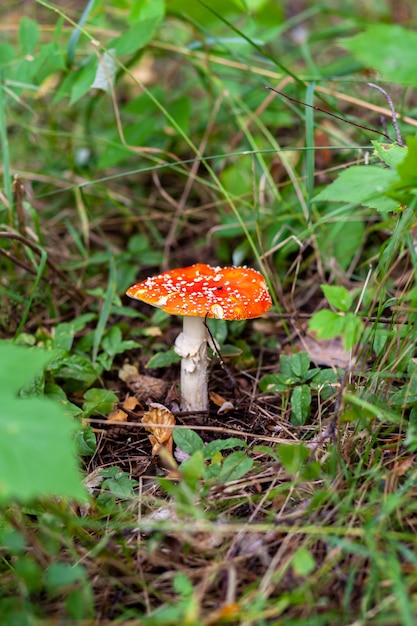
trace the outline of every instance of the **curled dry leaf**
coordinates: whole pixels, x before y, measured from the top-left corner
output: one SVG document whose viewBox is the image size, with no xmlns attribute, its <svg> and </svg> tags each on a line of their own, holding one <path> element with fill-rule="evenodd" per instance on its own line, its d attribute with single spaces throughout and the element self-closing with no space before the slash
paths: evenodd
<svg viewBox="0 0 417 626">
<path fill-rule="evenodd" d="M 125 363 L 119 371 L 119 378 L 125 382 L 130 391 L 134 393 L 136 398 L 140 401 L 147 403 L 149 399 L 158 401 L 159 400 L 164 400 L 169 388 L 169 383 L 159 378 L 140 374 L 135 366 Z"/>
<path fill-rule="evenodd" d="M 172 428 L 175 424 L 175 419 L 172 413 L 162 405 L 154 404 L 151 409 L 144 414 L 141 420 L 143 424 L 148 424 L 144 427 L 146 431 L 150 432 L 149 439 L 152 445 L 152 455 L 157 455 L 162 445 L 171 455 L 173 446 Z"/>
</svg>

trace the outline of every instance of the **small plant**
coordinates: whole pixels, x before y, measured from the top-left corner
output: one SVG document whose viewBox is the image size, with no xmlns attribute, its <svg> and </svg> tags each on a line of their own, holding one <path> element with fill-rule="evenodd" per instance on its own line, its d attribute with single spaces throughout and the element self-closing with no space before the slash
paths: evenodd
<svg viewBox="0 0 417 626">
<path fill-rule="evenodd" d="M 2 341 L 0 345 L 0 360 L 2 367 L 0 374 L 0 392 L 2 399 L 0 414 L 0 472 L 2 477 L 0 491 L 0 500 L 4 502 L 11 499 L 17 499 L 26 502 L 42 495 L 64 496 L 70 498 L 85 499 L 86 495 L 81 483 L 81 475 L 78 469 L 74 436 L 77 426 L 66 414 L 64 410 L 57 402 L 41 397 L 44 384 L 43 371 L 55 354 L 35 348 L 26 348 Z"/>
<path fill-rule="evenodd" d="M 358 315 L 350 310 L 353 304 L 353 296 L 348 290 L 341 286 L 321 285 L 324 294 L 328 302 L 332 306 L 333 310 L 324 309 L 314 313 L 309 323 L 309 330 L 315 332 L 318 338 L 323 339 L 330 339 L 336 337 L 341 337 L 346 351 L 350 350 L 358 344 L 364 329 L 364 324 Z"/>
<path fill-rule="evenodd" d="M 286 410 L 288 403 L 291 408 L 290 422 L 298 426 L 306 424 L 310 416 L 312 399 L 312 392 L 318 395 L 325 401 L 334 395 L 338 376 L 334 370 L 329 368 L 312 368 L 308 353 L 302 352 L 292 355 L 280 355 L 280 373 L 265 375 L 260 382 L 260 390 L 267 393 L 279 393 L 283 400 L 283 409 Z"/>
</svg>

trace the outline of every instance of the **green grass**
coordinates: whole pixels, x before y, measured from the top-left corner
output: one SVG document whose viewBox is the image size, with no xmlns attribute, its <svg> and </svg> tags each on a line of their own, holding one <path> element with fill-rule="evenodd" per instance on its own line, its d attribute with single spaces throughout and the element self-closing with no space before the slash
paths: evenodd
<svg viewBox="0 0 417 626">
<path fill-rule="evenodd" d="M 417 427 L 415 192 L 416 65 L 412 52 L 417 15 L 410 3 L 314 3 L 240 2 L 139 1 L 56 4 L 39 0 L 30 7 L 11 0 L 0 9 L 0 138 L 2 149 L 0 208 L 0 584 L 0 623 L 95 623 L 160 625 L 414 624 L 417 610 L 416 473 Z M 225 363 L 211 355 L 209 416 L 179 413 L 179 366 L 172 348 L 181 321 L 124 296 L 126 288 L 147 276 L 197 262 L 252 266 L 264 272 L 275 305 L 264 318 L 247 322 L 208 321 Z M 393 101 L 405 147 L 398 146 L 388 102 L 368 81 L 381 86 Z M 151 400 L 167 406 L 159 432 L 150 430 L 155 413 Z M 154 456 L 149 435 L 164 438 L 165 446 Z"/>
</svg>

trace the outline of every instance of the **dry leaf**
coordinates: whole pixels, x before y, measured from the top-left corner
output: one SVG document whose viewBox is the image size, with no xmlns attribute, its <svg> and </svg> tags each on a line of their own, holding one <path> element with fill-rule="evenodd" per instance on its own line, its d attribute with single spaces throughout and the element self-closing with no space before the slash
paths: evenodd
<svg viewBox="0 0 417 626">
<path fill-rule="evenodd" d="M 122 423 L 127 421 L 127 413 L 126 413 L 121 409 L 117 409 L 113 411 L 107 416 L 107 420 L 109 421 Z"/>
<path fill-rule="evenodd" d="M 226 402 L 226 399 L 224 398 L 219 394 L 213 391 L 211 391 L 209 395 L 210 396 L 210 400 L 215 404 L 220 407 Z"/>
<path fill-rule="evenodd" d="M 146 431 L 150 432 L 149 439 L 152 445 L 152 455 L 156 455 L 161 447 L 162 446 L 172 455 L 173 440 L 172 437 L 172 428 L 175 424 L 175 419 L 173 414 L 162 405 L 153 404 L 151 409 L 144 414 L 141 420 L 143 424 L 148 424 L 144 427 Z"/>
<path fill-rule="evenodd" d="M 124 381 L 129 389 L 134 393 L 137 400 L 147 403 L 149 399 L 158 400 L 164 400 L 167 394 L 169 387 L 169 383 L 161 379 L 150 376 L 140 374 L 135 366 L 125 363 L 119 371 L 119 378 Z"/>
<path fill-rule="evenodd" d="M 401 459 L 395 463 L 393 470 L 392 470 L 395 475 L 399 477 L 405 475 L 410 468 L 411 468 L 414 463 L 415 459 L 413 456 L 410 456 L 405 458 Z"/>
<path fill-rule="evenodd" d="M 127 396 L 123 403 L 122 407 L 117 409 L 113 411 L 107 416 L 107 420 L 117 422 L 127 422 L 128 415 L 123 409 L 133 410 L 138 406 L 138 401 L 136 397 L 132 396 Z"/>
<path fill-rule="evenodd" d="M 211 391 L 209 395 L 210 395 L 210 398 L 213 403 L 220 407 L 217 412 L 220 416 L 221 415 L 230 411 L 234 410 L 234 405 L 229 401 L 228 401 L 220 395 L 215 392 Z"/>
<path fill-rule="evenodd" d="M 346 368 L 352 365 L 354 361 L 349 353 L 344 350 L 341 339 L 340 338 L 328 339 L 317 339 L 310 336 L 305 336 L 298 345 L 300 350 L 307 352 L 312 362 L 317 366 L 321 365 L 322 366 Z"/>
</svg>

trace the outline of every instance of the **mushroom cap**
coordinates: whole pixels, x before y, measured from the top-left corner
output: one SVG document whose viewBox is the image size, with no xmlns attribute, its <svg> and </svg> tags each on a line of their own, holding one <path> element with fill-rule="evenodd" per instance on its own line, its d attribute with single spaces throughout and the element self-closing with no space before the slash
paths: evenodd
<svg viewBox="0 0 417 626">
<path fill-rule="evenodd" d="M 214 318 L 230 320 L 239 320 L 259 317 L 271 308 L 272 302 L 264 277 L 256 270 L 244 267 L 214 267 L 204 264 L 195 264 L 188 267 L 170 270 L 145 280 L 129 288 L 126 292 L 128 296 L 145 302 L 159 308 L 168 313 L 176 315 Z"/>
</svg>

